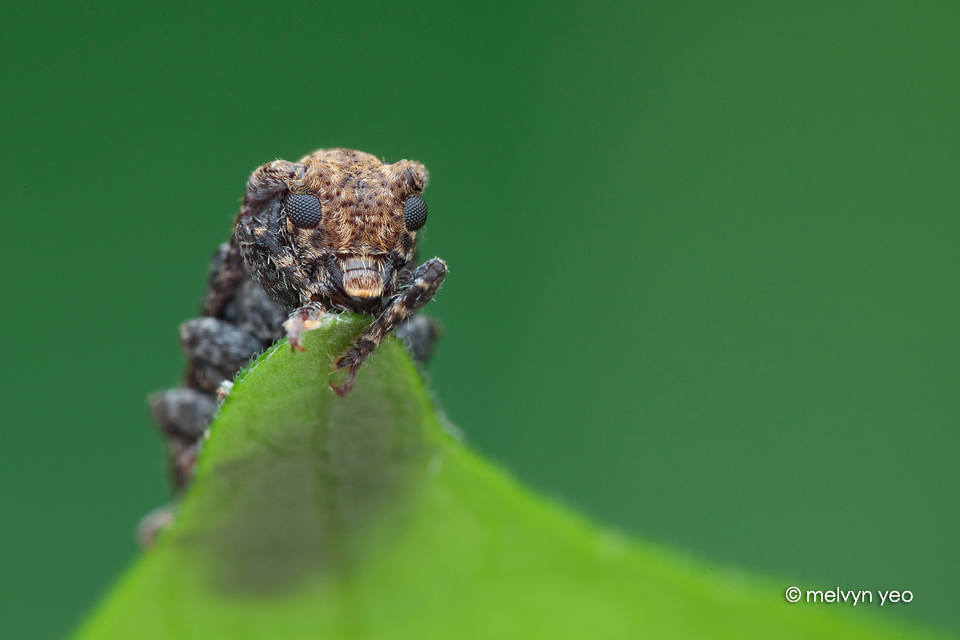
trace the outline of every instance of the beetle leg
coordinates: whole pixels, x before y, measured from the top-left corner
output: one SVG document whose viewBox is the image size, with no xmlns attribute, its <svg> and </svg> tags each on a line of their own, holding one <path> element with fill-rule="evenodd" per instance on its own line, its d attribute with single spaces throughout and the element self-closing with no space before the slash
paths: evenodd
<svg viewBox="0 0 960 640">
<path fill-rule="evenodd" d="M 440 287 L 447 272 L 447 267 L 444 261 L 436 257 L 421 265 L 390 299 L 388 305 L 380 315 L 341 357 L 334 362 L 334 371 L 347 370 L 347 379 L 339 386 L 330 385 L 332 390 L 340 397 L 348 395 L 352 389 L 356 371 L 377 346 L 382 343 L 389 333 L 405 319 L 420 310 L 433 298 Z"/>
</svg>

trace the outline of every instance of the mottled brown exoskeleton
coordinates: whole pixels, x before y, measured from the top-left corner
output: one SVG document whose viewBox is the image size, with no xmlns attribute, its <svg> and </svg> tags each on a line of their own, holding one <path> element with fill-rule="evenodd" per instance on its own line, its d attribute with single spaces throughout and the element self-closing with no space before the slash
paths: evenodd
<svg viewBox="0 0 960 640">
<path fill-rule="evenodd" d="M 440 258 L 430 259 L 411 273 L 407 269 L 414 255 L 417 232 L 426 221 L 427 207 L 420 196 L 429 176 L 422 164 L 405 160 L 389 165 L 368 154 L 348 149 L 321 150 L 295 163 L 279 160 L 262 166 L 251 175 L 233 236 L 250 274 L 276 302 L 292 313 L 284 325 L 292 349 L 301 348 L 302 333 L 318 326 L 323 314 L 331 310 L 351 310 L 376 316 L 374 322 L 334 364 L 334 370 L 347 370 L 346 381 L 331 388 L 342 397 L 351 391 L 356 371 L 377 345 L 406 318 L 423 307 L 434 297 L 448 270 Z"/>
<path fill-rule="evenodd" d="M 180 492 L 190 477 L 198 446 L 217 410 L 217 396 L 227 391 L 237 371 L 286 333 L 292 348 L 301 348 L 302 333 L 318 326 L 322 315 L 328 311 L 351 310 L 376 316 L 367 331 L 334 362 L 334 369 L 347 371 L 346 381 L 332 389 L 340 396 L 350 393 L 357 368 L 393 328 L 417 362 L 426 362 L 440 333 L 439 323 L 423 315 L 412 315 L 432 299 L 446 275 L 446 264 L 436 257 L 411 272 L 417 232 L 426 221 L 426 206 L 420 196 L 428 177 L 423 165 L 406 160 L 386 165 L 367 153 L 340 149 L 318 151 L 295 164 L 279 160 L 260 167 L 251 175 L 231 241 L 220 246 L 210 267 L 207 290 L 200 317 L 182 324 L 179 339 L 189 362 L 183 388 L 167 390 L 150 396 L 151 413 L 166 437 L 175 489 Z M 148 543 L 158 524 L 169 521 L 170 510 L 159 510 L 146 519 L 141 530 L 141 541 Z"/>
</svg>

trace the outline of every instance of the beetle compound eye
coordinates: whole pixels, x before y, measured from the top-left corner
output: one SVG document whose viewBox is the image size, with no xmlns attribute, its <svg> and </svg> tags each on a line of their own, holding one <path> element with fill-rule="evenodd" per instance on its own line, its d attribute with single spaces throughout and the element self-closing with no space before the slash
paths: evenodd
<svg viewBox="0 0 960 640">
<path fill-rule="evenodd" d="M 316 226 L 319 222 L 321 218 L 321 207 L 317 198 L 312 195 L 290 195 L 286 198 L 285 207 L 288 218 L 298 227 L 305 228 L 311 228 Z"/>
<path fill-rule="evenodd" d="M 423 199 L 418 196 L 411 196 L 404 202 L 404 219 L 405 225 L 409 231 L 416 231 L 423 227 L 427 218 L 427 207 Z"/>
</svg>

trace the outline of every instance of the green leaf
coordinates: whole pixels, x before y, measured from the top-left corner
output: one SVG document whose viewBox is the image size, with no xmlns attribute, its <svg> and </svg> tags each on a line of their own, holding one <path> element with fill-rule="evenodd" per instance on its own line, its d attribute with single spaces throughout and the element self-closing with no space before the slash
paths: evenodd
<svg viewBox="0 0 960 640">
<path fill-rule="evenodd" d="M 79 639 L 254 639 L 605 638 L 903 638 L 903 628 L 863 621 L 871 612 L 842 605 L 787 603 L 783 594 L 787 585 L 727 572 L 716 572 L 664 549 L 600 531 L 573 514 L 534 495 L 464 447 L 439 420 L 417 371 L 394 338 L 381 346 L 359 372 L 353 393 L 342 400 L 327 389 L 331 360 L 365 327 L 365 317 L 346 315 L 305 336 L 306 352 L 291 353 L 284 342 L 265 354 L 240 375 L 202 451 L 194 481 L 171 528 L 142 556 L 75 637 Z"/>
</svg>

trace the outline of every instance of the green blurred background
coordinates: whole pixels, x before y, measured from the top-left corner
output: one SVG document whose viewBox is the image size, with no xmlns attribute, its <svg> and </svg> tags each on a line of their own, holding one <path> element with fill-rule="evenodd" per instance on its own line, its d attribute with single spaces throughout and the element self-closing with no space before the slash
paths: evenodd
<svg viewBox="0 0 960 640">
<path fill-rule="evenodd" d="M 872 612 L 958 629 L 960 395 L 957 243 L 960 236 L 960 6 L 951 2 L 695 3 L 663 2 L 639 4 L 266 3 L 6 4 L 0 31 L 0 153 L 5 239 L 2 252 L 3 428 L 0 434 L 0 638 L 55 638 L 69 631 L 137 554 L 132 532 L 139 517 L 167 499 L 161 444 L 145 413 L 145 395 L 176 383 L 182 367 L 176 326 L 196 312 L 211 252 L 227 235 L 249 171 L 274 158 L 296 159 L 317 148 L 340 146 L 424 162 L 432 172 L 423 256 L 446 258 L 451 274 L 430 310 L 448 330 L 429 372 L 441 404 L 473 446 L 539 490 L 611 526 L 682 549 L 717 565 L 736 565 L 783 577 L 783 588 L 910 589 L 915 602 Z"/>
</svg>

